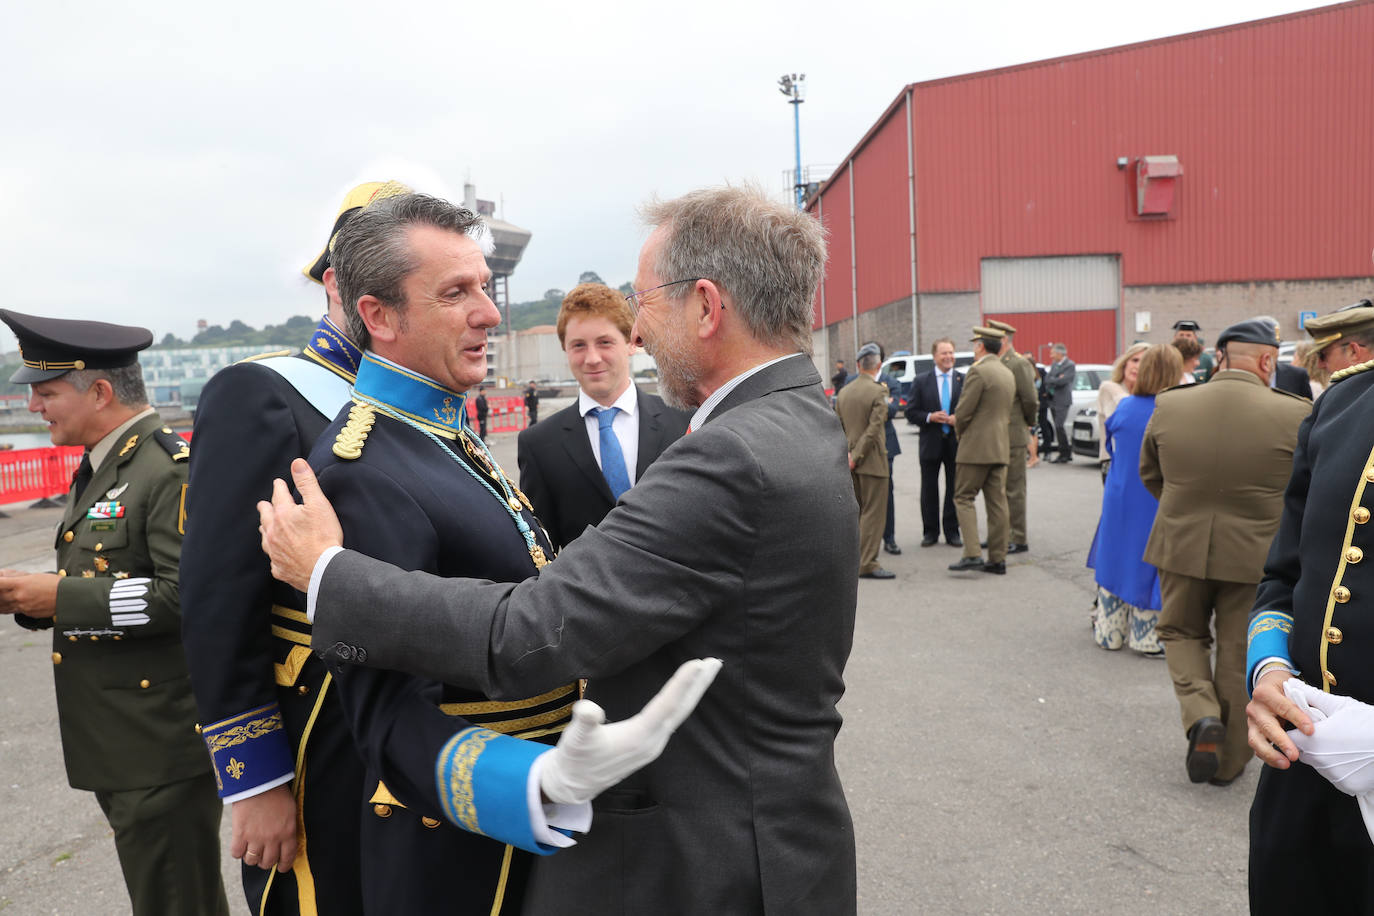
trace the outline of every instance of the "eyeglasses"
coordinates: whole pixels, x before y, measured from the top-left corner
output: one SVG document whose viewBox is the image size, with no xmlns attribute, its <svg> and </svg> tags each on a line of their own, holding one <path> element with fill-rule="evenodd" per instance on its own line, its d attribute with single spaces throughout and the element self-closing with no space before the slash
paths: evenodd
<svg viewBox="0 0 1374 916">
<path fill-rule="evenodd" d="M 643 290 L 635 291 L 625 296 L 625 298 L 633 314 L 637 317 L 638 311 L 642 304 L 640 298 L 648 293 L 668 287 L 678 285 L 684 283 L 696 282 L 705 278 L 689 278 L 671 282 Z"/>
</svg>

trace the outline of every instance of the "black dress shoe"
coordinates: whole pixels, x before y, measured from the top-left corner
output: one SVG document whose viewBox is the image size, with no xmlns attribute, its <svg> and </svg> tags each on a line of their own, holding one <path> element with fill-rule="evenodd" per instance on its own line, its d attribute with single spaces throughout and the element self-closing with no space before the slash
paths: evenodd
<svg viewBox="0 0 1374 916">
<path fill-rule="evenodd" d="M 902 551 L 899 545 L 893 540 L 885 540 L 883 546 L 884 551 L 889 554 L 896 555 L 900 555 Z"/>
<path fill-rule="evenodd" d="M 859 574 L 859 578 L 878 579 L 884 580 L 897 578 L 895 573 L 880 567 L 868 572 Z"/>
<path fill-rule="evenodd" d="M 1214 778 L 1219 766 L 1219 749 L 1225 738 L 1226 732 L 1225 725 L 1216 717 L 1207 716 L 1200 719 L 1191 727 L 1188 733 L 1189 744 L 1186 759 L 1186 767 L 1189 779 L 1194 783 L 1202 783 Z"/>
<path fill-rule="evenodd" d="M 934 545 L 938 542 L 938 537 L 926 536 L 921 540 L 921 547 L 928 547 Z"/>
<path fill-rule="evenodd" d="M 1012 543 L 1008 545 L 1008 554 L 1016 554 L 1028 552 L 1028 545 L 1023 543 Z"/>
<path fill-rule="evenodd" d="M 948 566 L 949 571 L 970 571 L 983 570 L 985 563 L 981 557 L 962 557 L 959 561 Z"/>
<path fill-rule="evenodd" d="M 956 547 L 962 547 L 963 545 L 962 539 L 958 537 L 954 537 L 952 538 L 947 538 L 946 541 L 949 546 Z"/>
<path fill-rule="evenodd" d="M 1053 463 L 1072 463 L 1072 456 L 1060 456 L 1055 459 Z"/>
<path fill-rule="evenodd" d="M 1003 575 L 1006 573 L 1006 566 L 1004 561 L 1000 561 L 995 563 L 987 563 L 982 566 L 982 572 Z"/>
</svg>

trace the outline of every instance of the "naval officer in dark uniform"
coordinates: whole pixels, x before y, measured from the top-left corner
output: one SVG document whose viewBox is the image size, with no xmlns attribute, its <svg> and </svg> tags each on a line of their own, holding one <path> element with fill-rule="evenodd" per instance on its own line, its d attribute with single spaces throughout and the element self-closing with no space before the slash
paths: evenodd
<svg viewBox="0 0 1374 916">
<path fill-rule="evenodd" d="M 1254 694 L 1247 708 L 1250 746 L 1265 763 L 1250 815 L 1250 906 L 1255 914 L 1306 912 L 1341 914 L 1374 912 L 1374 848 L 1357 800 L 1309 764 L 1322 761 L 1308 756 L 1312 741 L 1323 741 L 1336 719 L 1374 703 L 1374 526 L 1374 360 L 1338 370 L 1300 429 L 1280 525 L 1269 552 L 1248 627 L 1247 680 Z M 1345 712 L 1316 723 L 1284 694 L 1283 682 L 1295 676 L 1315 690 L 1351 700 Z M 1347 338 L 1364 350 L 1374 329 L 1374 316 L 1357 313 L 1313 329 L 1314 336 L 1343 332 L 1318 344 L 1329 347 Z M 1326 754 L 1368 753 L 1368 732 L 1360 745 L 1346 749 L 1323 747 Z"/>
<path fill-rule="evenodd" d="M 362 354 L 345 333 L 327 245 L 303 273 L 328 291 L 328 311 L 302 351 L 269 354 L 222 369 L 205 386 L 198 405 L 187 498 L 188 528 L 181 559 L 181 579 L 187 612 L 183 616 L 184 640 L 205 740 L 213 760 L 220 795 L 231 808 L 233 824 L 232 855 L 241 858 L 244 891 L 253 914 L 360 913 L 358 803 L 364 791 L 363 773 L 324 664 L 310 650 L 310 629 L 297 593 L 272 579 L 266 558 L 259 550 L 255 501 L 270 495 L 273 478 L 285 474 L 292 459 L 308 455 L 317 437 L 345 404 Z M 351 189 L 343 200 L 329 237 L 370 202 L 410 190 L 398 182 L 368 182 Z"/>
<path fill-rule="evenodd" d="M 333 253 L 350 335 L 365 348 L 350 405 L 321 437 L 310 455 L 322 488 L 337 505 L 346 544 L 403 566 L 447 576 L 478 575 L 503 583 L 534 577 L 553 554 L 528 501 L 466 425 L 465 392 L 486 377 L 486 330 L 499 324 L 499 313 L 484 291 L 491 278 L 479 242 L 484 229 L 476 213 L 424 195 L 408 195 L 375 203 L 339 232 Z M 617 776 L 598 763 L 590 772 L 600 784 L 571 797 L 560 791 L 566 780 L 549 776 L 578 769 L 546 745 L 565 731 L 579 694 L 574 680 L 535 696 L 494 702 L 481 693 L 417 676 L 344 664 L 361 654 L 336 644 L 331 668 L 369 778 L 362 832 L 362 894 L 365 913 L 519 914 L 533 853 L 547 854 L 573 843 L 554 828 L 588 830 L 591 818 L 589 798 L 657 755 L 657 750 Z M 550 810 L 539 804 L 540 792 L 557 805 Z M 702 663 L 688 662 L 688 681 Z"/>
<path fill-rule="evenodd" d="M 24 364 L 10 382 L 31 385 L 30 410 L 43 416 L 55 445 L 85 447 L 56 538 L 56 574 L 0 573 L 0 610 L 28 629 L 51 629 L 57 706 L 68 780 L 73 787 L 93 791 L 109 822 L 135 916 L 229 913 L 219 869 L 220 804 L 195 725 L 195 713 L 180 636 L 177 560 L 182 541 L 188 446 L 149 408 L 136 353 L 153 342 L 148 329 L 31 316 L 0 309 L 0 316 L 17 336 Z"/>
</svg>

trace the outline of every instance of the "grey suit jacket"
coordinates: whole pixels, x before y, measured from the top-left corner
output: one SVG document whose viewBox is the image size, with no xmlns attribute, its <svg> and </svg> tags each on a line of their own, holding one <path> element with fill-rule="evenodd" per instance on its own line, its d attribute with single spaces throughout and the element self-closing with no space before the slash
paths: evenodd
<svg viewBox="0 0 1374 916">
<path fill-rule="evenodd" d="M 599 525 L 586 531 L 537 577 L 516 586 L 407 573 L 347 550 L 334 558 L 322 578 L 314 627 L 314 645 L 372 666 L 404 669 L 481 690 L 493 697 L 533 695 L 580 675 L 591 679 L 588 693 L 615 721 L 635 714 L 685 659 L 712 655 L 725 661 L 715 683 L 657 761 L 598 798 L 592 831 L 574 848 L 536 862 L 526 913 L 573 914 L 706 913 L 853 914 L 857 903 L 852 823 L 833 761 L 843 669 L 851 646 L 857 593 L 857 515 L 842 432 L 809 359 L 799 354 L 745 379 L 715 410 L 705 425 L 670 446 Z"/>
<path fill-rule="evenodd" d="M 1052 403 L 1056 411 L 1069 408 L 1072 402 L 1072 393 L 1076 376 L 1076 364 L 1068 357 L 1056 364 L 1052 364 L 1047 371 L 1046 384 L 1051 393 Z"/>
</svg>

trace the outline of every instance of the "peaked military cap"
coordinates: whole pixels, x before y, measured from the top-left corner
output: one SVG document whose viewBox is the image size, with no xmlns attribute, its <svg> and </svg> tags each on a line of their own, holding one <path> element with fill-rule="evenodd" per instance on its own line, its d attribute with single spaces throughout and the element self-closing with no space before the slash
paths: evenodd
<svg viewBox="0 0 1374 916">
<path fill-rule="evenodd" d="M 865 343 L 859 350 L 856 356 L 856 360 L 864 359 L 867 356 L 881 356 L 881 350 L 877 343 Z"/>
<path fill-rule="evenodd" d="M 1200 325 L 1197 321 L 1189 319 L 1182 319 L 1177 321 L 1172 325 L 1172 329 L 1176 331 L 1187 331 L 1198 332 L 1202 330 Z"/>
<path fill-rule="evenodd" d="M 310 279 L 322 284 L 324 272 L 330 265 L 330 258 L 335 237 L 352 216 L 376 200 L 412 193 L 412 189 L 404 184 L 396 181 L 366 182 L 355 187 L 346 194 L 338 212 L 328 240 L 317 258 L 303 269 L 303 273 Z"/>
<path fill-rule="evenodd" d="M 1006 335 L 1004 331 L 995 327 L 980 326 L 976 326 L 971 329 L 974 336 L 970 339 L 971 341 L 980 339 L 991 340 L 1004 340 Z"/>
<path fill-rule="evenodd" d="M 1000 330 L 1008 334 L 1016 334 L 1016 328 L 1005 322 L 994 320 L 988 320 L 987 325 L 992 328 Z"/>
<path fill-rule="evenodd" d="M 1374 301 L 1363 299 L 1334 312 L 1306 321 L 1305 329 L 1313 336 L 1312 345 L 1317 349 L 1321 349 L 1346 337 L 1374 330 Z"/>
<path fill-rule="evenodd" d="M 111 324 L 103 322 L 65 319 L 28 315 L 0 308 L 0 317 L 18 338 L 23 366 L 11 376 L 10 381 L 17 384 L 28 384 L 54 379 L 74 370 L 123 368 L 137 363 L 137 352 L 148 347 L 153 343 L 152 333 L 146 328 Z"/>
<path fill-rule="evenodd" d="M 1268 321 L 1256 318 L 1234 324 L 1223 331 L 1217 339 L 1217 347 L 1223 347 L 1230 342 L 1250 343 L 1277 347 L 1281 341 L 1278 329 Z"/>
</svg>

